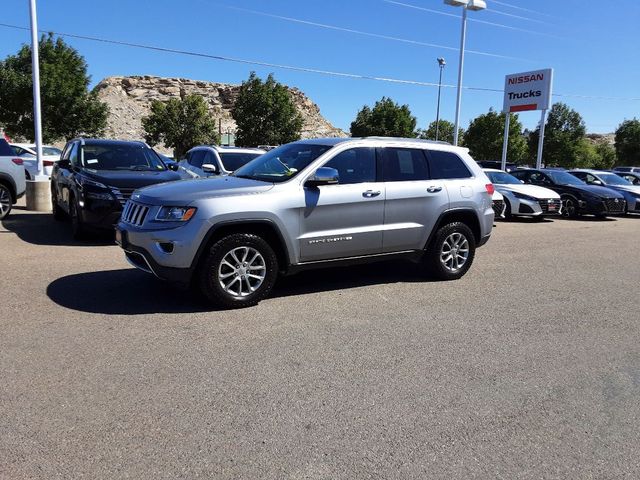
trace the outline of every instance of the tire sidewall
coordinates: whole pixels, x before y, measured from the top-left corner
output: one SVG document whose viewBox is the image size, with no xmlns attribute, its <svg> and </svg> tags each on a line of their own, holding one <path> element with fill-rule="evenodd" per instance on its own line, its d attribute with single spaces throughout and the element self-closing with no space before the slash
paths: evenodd
<svg viewBox="0 0 640 480">
<path fill-rule="evenodd" d="M 458 279 L 465 275 L 472 265 L 475 256 L 476 244 L 475 238 L 473 232 L 466 224 L 459 222 L 453 222 L 439 228 L 426 253 L 426 261 L 428 270 L 428 274 L 437 279 L 446 281 Z M 469 245 L 469 254 L 466 262 L 464 266 L 455 272 L 451 272 L 445 268 L 440 259 L 440 254 L 444 241 L 454 233 L 460 233 L 465 237 Z"/>
<path fill-rule="evenodd" d="M 276 254 L 269 244 L 259 235 L 245 233 L 230 234 L 217 241 L 212 245 L 202 263 L 199 274 L 199 282 L 200 290 L 207 300 L 215 305 L 226 308 L 241 308 L 255 305 L 270 293 L 276 281 L 278 273 L 278 262 Z M 263 256 L 266 267 L 266 276 L 259 288 L 251 294 L 244 297 L 236 297 L 226 292 L 219 283 L 218 276 L 218 270 L 223 258 L 232 250 L 239 247 L 250 247 L 255 249 Z"/>
<path fill-rule="evenodd" d="M 8 195 L 9 199 L 9 204 L 8 209 L 6 212 L 0 213 L 0 220 L 3 220 L 9 216 L 12 210 L 12 197 L 11 192 L 9 188 L 2 184 L 0 184 L 0 190 L 5 192 Z"/>
<path fill-rule="evenodd" d="M 566 218 L 573 219 L 577 218 L 579 215 L 578 206 L 578 202 L 576 198 L 567 194 L 566 196 L 562 197 L 563 205 L 563 211 L 565 212 L 563 216 Z M 574 213 L 570 213 L 567 207 L 567 201 L 571 201 L 574 206 Z"/>
</svg>

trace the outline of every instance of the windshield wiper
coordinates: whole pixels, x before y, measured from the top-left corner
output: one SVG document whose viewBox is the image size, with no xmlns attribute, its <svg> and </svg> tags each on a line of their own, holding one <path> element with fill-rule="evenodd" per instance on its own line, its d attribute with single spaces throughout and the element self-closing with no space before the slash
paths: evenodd
<svg viewBox="0 0 640 480">
<path fill-rule="evenodd" d="M 134 165 L 129 167 L 129 170 L 140 171 L 151 171 L 152 169 L 145 165 Z"/>
</svg>

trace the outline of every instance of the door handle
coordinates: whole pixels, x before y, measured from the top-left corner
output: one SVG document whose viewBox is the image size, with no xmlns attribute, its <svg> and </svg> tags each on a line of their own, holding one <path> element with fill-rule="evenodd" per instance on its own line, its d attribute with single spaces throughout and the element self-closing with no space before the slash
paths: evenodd
<svg viewBox="0 0 640 480">
<path fill-rule="evenodd" d="M 363 197 L 367 198 L 371 198 L 376 197 L 381 194 L 381 191 L 378 191 L 368 190 L 362 193 Z"/>
<path fill-rule="evenodd" d="M 431 186 L 427 188 L 427 190 L 429 193 L 433 193 L 440 192 L 442 189 L 442 187 L 438 186 Z"/>
</svg>

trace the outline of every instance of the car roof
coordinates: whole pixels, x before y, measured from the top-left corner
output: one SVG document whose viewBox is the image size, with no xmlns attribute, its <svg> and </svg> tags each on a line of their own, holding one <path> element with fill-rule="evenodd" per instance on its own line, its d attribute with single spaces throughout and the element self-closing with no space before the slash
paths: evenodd
<svg viewBox="0 0 640 480">
<path fill-rule="evenodd" d="M 119 145 L 142 146 L 148 146 L 145 142 L 136 140 L 126 140 L 108 139 L 86 138 L 77 138 L 70 141 L 82 141 L 84 145 Z"/>
<path fill-rule="evenodd" d="M 505 171 L 500 169 L 487 168 L 483 168 L 483 171 L 488 172 L 509 173 Z"/>
<path fill-rule="evenodd" d="M 391 143 L 404 144 L 413 144 L 423 146 L 427 145 L 443 147 L 452 151 L 459 150 L 469 150 L 463 147 L 457 147 L 452 145 L 447 142 L 414 138 L 396 137 L 372 136 L 365 137 L 337 137 L 319 138 L 299 140 L 294 143 L 320 145 L 334 146 L 339 144 L 356 142 L 360 143 L 370 141 L 373 143 L 383 141 Z"/>
</svg>

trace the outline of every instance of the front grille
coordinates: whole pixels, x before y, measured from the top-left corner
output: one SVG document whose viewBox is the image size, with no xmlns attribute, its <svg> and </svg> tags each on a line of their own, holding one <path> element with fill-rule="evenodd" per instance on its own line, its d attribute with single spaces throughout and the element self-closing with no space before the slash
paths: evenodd
<svg viewBox="0 0 640 480">
<path fill-rule="evenodd" d="M 504 212 L 505 206 L 505 204 L 503 200 L 494 200 L 492 203 L 492 207 L 496 216 L 498 217 L 502 217 Z"/>
<path fill-rule="evenodd" d="M 562 203 L 560 199 L 543 199 L 538 202 L 543 214 L 556 214 L 560 213 Z"/>
<path fill-rule="evenodd" d="M 147 215 L 149 211 L 149 207 L 129 200 L 125 205 L 121 217 L 122 222 L 137 226 L 141 226 L 144 222 Z"/>
<path fill-rule="evenodd" d="M 123 205 L 130 199 L 132 194 L 136 189 L 132 188 L 127 188 L 111 187 L 113 193 L 119 202 Z"/>
<path fill-rule="evenodd" d="M 608 198 L 603 202 L 606 211 L 610 213 L 622 213 L 625 211 L 626 201 L 624 200 Z"/>
</svg>

